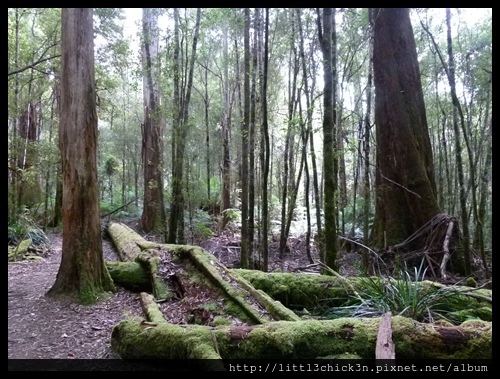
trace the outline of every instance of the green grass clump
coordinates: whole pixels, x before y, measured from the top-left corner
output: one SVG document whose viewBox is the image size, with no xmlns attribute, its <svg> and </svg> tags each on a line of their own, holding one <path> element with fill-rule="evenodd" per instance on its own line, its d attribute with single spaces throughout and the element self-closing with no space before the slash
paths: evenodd
<svg viewBox="0 0 500 379">
<path fill-rule="evenodd" d="M 342 306 L 330 308 L 324 311 L 323 317 L 331 318 L 346 317 L 378 317 L 389 311 L 394 315 L 404 316 L 422 322 L 433 322 L 440 319 L 451 321 L 447 315 L 451 310 L 445 300 L 449 295 L 449 291 L 444 288 L 423 285 L 427 268 L 423 268 L 423 260 L 419 268 L 414 267 L 412 276 L 408 270 L 401 270 L 398 279 L 388 276 L 384 277 L 366 276 L 361 278 L 355 290 L 355 295 L 351 297 L 347 303 Z"/>
</svg>

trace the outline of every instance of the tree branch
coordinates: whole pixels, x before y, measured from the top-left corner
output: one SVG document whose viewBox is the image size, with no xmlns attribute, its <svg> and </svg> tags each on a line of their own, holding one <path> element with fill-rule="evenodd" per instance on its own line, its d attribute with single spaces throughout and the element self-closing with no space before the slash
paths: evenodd
<svg viewBox="0 0 500 379">
<path fill-rule="evenodd" d="M 35 66 L 46 61 L 56 58 L 61 57 L 61 54 L 60 54 L 41 59 L 29 65 L 14 71 L 9 72 L 8 75 L 9 76 L 14 75 L 21 72 L 25 71 L 31 68 L 31 69 L 35 68 Z"/>
</svg>

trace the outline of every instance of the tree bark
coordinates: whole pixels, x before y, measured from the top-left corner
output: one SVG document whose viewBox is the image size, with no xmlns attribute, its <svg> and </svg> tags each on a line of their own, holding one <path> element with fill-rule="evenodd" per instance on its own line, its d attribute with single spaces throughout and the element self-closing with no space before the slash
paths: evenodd
<svg viewBox="0 0 500 379">
<path fill-rule="evenodd" d="M 268 195 L 269 193 L 268 184 L 270 164 L 270 148 L 268 122 L 267 93 L 268 81 L 268 75 L 269 25 L 269 9 L 266 7 L 265 26 L 265 36 L 263 60 L 262 87 L 262 119 L 261 142 L 261 155 L 262 189 L 262 240 L 261 244 L 262 258 L 261 270 L 266 271 L 268 270 L 268 252 L 269 212 Z"/>
<path fill-rule="evenodd" d="M 99 190 L 97 178 L 97 117 L 95 99 L 93 15 L 92 8 L 62 8 L 62 101 L 59 140 L 62 157 L 63 185 L 63 235 L 62 258 L 56 281 L 47 294 L 52 296 L 61 295 L 76 296 L 81 303 L 88 304 L 95 302 L 104 291 L 114 290 L 114 286 L 104 263 L 102 246 L 99 201 Z"/>
<path fill-rule="evenodd" d="M 201 12 L 200 8 L 197 9 L 193 40 L 192 45 L 191 56 L 189 60 L 189 71 L 187 59 L 185 70 L 188 75 L 184 74 L 184 79 L 186 83 L 185 88 L 181 88 L 179 84 L 179 80 L 182 76 L 182 69 L 179 65 L 180 42 L 179 39 L 179 18 L 178 9 L 174 7 L 175 28 L 174 77 L 174 103 L 175 107 L 174 118 L 174 135 L 172 141 L 172 191 L 170 208 L 169 229 L 167 241 L 170 243 L 185 243 L 184 226 L 184 195 L 183 191 L 184 179 L 184 159 L 189 122 L 189 107 L 191 95 L 197 46 L 201 16 Z"/>
<path fill-rule="evenodd" d="M 335 31 L 333 28 L 332 19 L 334 13 L 332 8 L 324 8 L 322 17 L 323 23 L 323 27 L 321 27 L 321 20 L 318 13 L 318 31 L 323 57 L 324 85 L 323 147 L 323 171 L 324 179 L 323 183 L 324 193 L 324 214 L 325 221 L 322 250 L 321 254 L 323 263 L 335 271 L 337 271 L 338 267 L 336 261 L 338 252 L 337 227 L 337 211 L 335 195 L 337 187 L 336 168 L 334 143 L 335 145 L 335 124 L 336 120 L 334 78 L 333 71 L 336 68 L 333 66 L 332 35 Z"/>
<path fill-rule="evenodd" d="M 240 263 L 242 268 L 248 268 L 250 263 L 249 248 L 249 229 L 248 225 L 249 221 L 248 217 L 249 199 L 248 190 L 249 186 L 248 179 L 249 170 L 248 165 L 248 147 L 250 115 L 250 9 L 245 7 L 244 12 L 245 27 L 244 31 L 244 116 L 241 124 L 242 146 L 241 152 L 242 156 L 241 184 L 242 188 L 241 193 L 241 236 Z"/>
<path fill-rule="evenodd" d="M 160 93 L 157 80 L 158 64 L 158 48 L 159 44 L 157 15 L 153 9 L 143 8 L 143 41 L 144 93 L 144 115 L 142 155 L 144 171 L 144 207 L 140 222 L 141 228 L 145 233 L 156 232 L 164 232 L 166 228 L 166 218 L 163 194 L 162 160 L 163 142 L 163 128 L 161 122 L 160 101 Z"/>
<path fill-rule="evenodd" d="M 374 51 L 373 55 L 375 94 L 375 109 L 377 149 L 376 194 L 376 211 L 372 234 L 373 244 L 378 247 L 386 247 L 404 240 L 440 212 L 437 202 L 432 153 L 427 126 L 426 115 L 415 42 L 408 9 L 400 8 L 376 8 L 374 12 Z"/>
</svg>

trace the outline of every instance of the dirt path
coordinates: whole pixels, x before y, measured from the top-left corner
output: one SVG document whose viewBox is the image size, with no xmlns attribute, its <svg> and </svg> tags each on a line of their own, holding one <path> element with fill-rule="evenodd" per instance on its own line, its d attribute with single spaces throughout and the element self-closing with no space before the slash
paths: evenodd
<svg viewBox="0 0 500 379">
<path fill-rule="evenodd" d="M 127 317 L 139 316 L 142 314 L 137 294 L 120 289 L 107 300 L 92 306 L 83 306 L 76 304 L 52 299 L 44 296 L 53 284 L 59 268 L 61 257 L 62 239 L 60 234 L 48 235 L 54 247 L 48 257 L 35 262 L 9 263 L 8 268 L 8 359 L 109 359 L 120 358 L 110 348 L 110 337 L 112 329 L 118 322 Z M 112 245 L 107 241 L 103 241 L 105 260 L 117 260 Z"/>
</svg>

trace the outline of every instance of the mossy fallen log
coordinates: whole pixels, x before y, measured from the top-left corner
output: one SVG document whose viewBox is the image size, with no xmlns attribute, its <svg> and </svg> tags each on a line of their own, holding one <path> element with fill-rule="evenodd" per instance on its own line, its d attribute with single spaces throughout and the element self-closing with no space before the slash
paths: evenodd
<svg viewBox="0 0 500 379">
<path fill-rule="evenodd" d="M 271 273 L 243 270 L 228 270 L 211 254 L 199 247 L 184 245 L 159 244 L 147 241 L 134 232 L 117 224 L 112 227 L 114 232 L 127 237 L 121 241 L 133 252 L 127 255 L 135 260 L 151 262 L 152 257 L 158 257 L 161 263 L 166 260 L 176 264 L 167 268 L 179 280 L 202 280 L 210 283 L 219 289 L 219 294 L 247 314 L 247 324 L 221 325 L 173 324 L 166 321 L 160 307 L 150 294 L 141 294 L 141 301 L 146 319 L 124 320 L 114 327 L 111 339 L 112 347 L 125 359 L 149 358 L 164 359 L 207 359 L 216 363 L 223 359 L 247 359 L 251 358 L 282 359 L 352 356 L 369 359 L 375 358 L 376 344 L 381 318 L 341 318 L 334 320 L 303 320 L 281 303 L 303 306 L 307 304 L 313 305 L 337 297 L 341 303 L 358 291 L 362 278 L 350 278 Z M 479 320 L 466 322 L 456 326 L 422 323 L 396 315 L 391 321 L 392 338 L 396 359 L 449 359 L 468 358 L 491 359 L 491 323 Z M 473 297 L 451 291 L 451 298 L 469 301 L 484 302 L 484 308 L 491 309 L 491 303 L 486 300 L 491 293 Z M 149 274 L 151 270 L 136 262 L 136 270 L 139 266 Z M 162 276 L 162 270 L 159 265 L 153 271 Z"/>
<path fill-rule="evenodd" d="M 154 255 L 146 250 L 147 251 L 142 252 L 136 256 L 135 261 L 145 267 L 150 277 L 151 283 L 151 288 L 156 301 L 160 302 L 168 300 L 174 296 L 173 291 L 171 291 L 165 283 L 159 271 L 159 267 L 161 263 L 160 257 Z"/>
<path fill-rule="evenodd" d="M 121 223 L 117 223 L 111 222 L 107 227 L 107 231 L 111 237 L 114 244 L 122 261 L 134 261 L 137 255 L 141 254 L 142 249 L 138 245 L 138 243 L 143 242 L 147 242 L 143 237 L 138 234 L 132 229 L 126 225 Z"/>
<path fill-rule="evenodd" d="M 106 261 L 106 265 L 109 273 L 114 283 L 132 292 L 139 292 L 143 291 L 147 292 L 151 292 L 152 289 L 150 276 L 148 272 L 140 263 L 127 261 L 123 262 L 114 262 Z"/>
<path fill-rule="evenodd" d="M 112 333 L 111 346 L 125 359 L 188 359 L 192 358 L 231 359 L 312 359 L 349 353 L 364 359 L 374 359 L 380 318 L 345 318 L 333 320 L 278 321 L 261 325 L 220 327 L 214 328 L 197 325 L 175 325 L 164 322 L 153 327 L 138 320 L 124 320 L 115 326 Z M 396 359 L 492 359 L 492 322 L 470 321 L 454 327 L 419 323 L 407 318 L 397 316 L 392 319 L 392 330 Z"/>
<path fill-rule="evenodd" d="M 153 297 L 149 293 L 141 292 L 140 297 L 141 305 L 144 313 L 149 321 L 155 326 L 161 323 L 165 323 L 166 322 L 159 306 L 155 301 Z M 144 321 L 143 324 L 148 324 L 148 322 Z"/>
<path fill-rule="evenodd" d="M 187 245 L 161 244 L 147 241 L 133 230 L 121 223 L 109 223 L 108 231 L 114 241 L 118 244 L 117 248 L 121 251 L 124 259 L 137 261 L 144 266 L 149 265 L 149 273 L 152 279 L 152 286 L 156 301 L 163 301 L 169 299 L 169 292 L 165 285 L 165 278 L 161 278 L 158 261 L 154 256 L 161 260 L 162 255 L 169 254 L 168 261 L 176 260 L 182 262 L 189 262 L 208 281 L 215 286 L 250 319 L 252 323 L 258 324 L 278 320 L 301 320 L 294 312 L 283 306 L 280 302 L 273 299 L 263 292 L 255 289 L 243 278 L 232 273 L 211 254 L 199 247 Z M 118 269 L 118 264 L 114 267 Z"/>
<path fill-rule="evenodd" d="M 293 273 L 267 273 L 255 270 L 233 269 L 232 272 L 244 278 L 254 287 L 265 292 L 274 299 L 278 300 L 286 306 L 294 309 L 311 308 L 320 306 L 327 307 L 337 307 L 345 305 L 347 300 L 354 297 L 365 289 L 367 278 L 357 277 L 342 277 Z M 458 322 L 462 322 L 472 318 L 478 318 L 485 321 L 492 321 L 492 290 L 486 289 L 475 289 L 464 286 L 448 286 L 432 281 L 417 282 L 423 291 L 434 291 L 439 290 L 446 294 L 442 299 L 449 309 L 455 309 L 449 313 Z M 377 281 L 383 280 L 373 276 L 370 280 Z M 417 285 L 414 281 L 408 285 Z"/>
<path fill-rule="evenodd" d="M 32 239 L 27 239 L 22 241 L 14 248 L 12 249 L 11 250 L 9 246 L 9 250 L 8 259 L 10 260 L 14 260 L 14 261 L 20 257 L 24 256 L 28 251 L 29 248 L 32 243 Z"/>
</svg>

